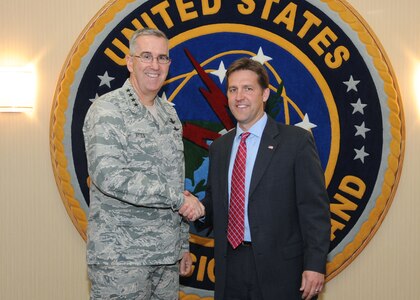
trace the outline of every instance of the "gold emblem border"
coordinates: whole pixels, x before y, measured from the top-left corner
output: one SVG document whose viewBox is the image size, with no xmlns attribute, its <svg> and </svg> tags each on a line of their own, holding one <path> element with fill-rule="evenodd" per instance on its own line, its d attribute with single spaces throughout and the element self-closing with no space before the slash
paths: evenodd
<svg viewBox="0 0 420 300">
<path fill-rule="evenodd" d="M 65 62 L 58 80 L 51 111 L 50 120 L 50 148 L 51 160 L 55 179 L 64 205 L 74 225 L 84 240 L 86 240 L 87 221 L 87 217 L 79 202 L 75 197 L 74 189 L 71 183 L 71 176 L 67 169 L 68 161 L 65 153 L 63 141 L 64 139 L 64 129 L 66 121 L 65 112 L 68 106 L 68 99 L 70 91 L 76 72 L 80 66 L 82 59 L 89 49 L 94 40 L 96 35 L 102 31 L 108 22 L 112 20 L 118 12 L 122 11 L 130 2 L 134 2 L 136 0 L 123 0 L 125 1 L 112 0 L 107 3 L 92 19 L 79 36 L 68 56 Z"/>
<path fill-rule="evenodd" d="M 377 231 L 382 223 L 393 201 L 401 174 L 404 157 L 405 143 L 405 135 L 404 116 L 401 97 L 396 77 L 389 60 L 383 48 L 378 39 L 362 16 L 348 3 L 342 0 L 320 0 L 328 5 L 331 10 L 337 12 L 340 16 L 358 35 L 360 40 L 366 47 L 368 54 L 372 57 L 374 65 L 384 83 L 384 90 L 387 96 L 387 102 L 389 110 L 389 123 L 391 126 L 391 138 L 389 146 L 390 152 L 388 156 L 388 166 L 385 172 L 381 193 L 377 198 L 375 207 L 372 210 L 368 218 L 363 224 L 352 242 L 345 247 L 342 252 L 336 255 L 332 261 L 327 264 L 327 280 L 330 280 L 338 274 L 346 267 L 360 254 Z"/>
</svg>

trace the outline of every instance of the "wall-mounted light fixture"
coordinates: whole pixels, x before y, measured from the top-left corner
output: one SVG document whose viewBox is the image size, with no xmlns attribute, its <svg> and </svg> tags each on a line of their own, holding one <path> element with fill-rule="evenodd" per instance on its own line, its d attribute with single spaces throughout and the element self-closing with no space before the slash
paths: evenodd
<svg viewBox="0 0 420 300">
<path fill-rule="evenodd" d="M 415 66 L 414 77 L 413 83 L 414 89 L 415 100 L 417 104 L 418 114 L 419 116 L 420 114 L 420 61 L 417 61 Z"/>
<path fill-rule="evenodd" d="M 29 66 L 17 67 L 12 67 L 8 66 L 6 67 L 0 66 L 0 112 L 25 112 L 32 111 L 35 99 L 36 89 L 36 75 L 34 66 L 28 65 Z"/>
</svg>

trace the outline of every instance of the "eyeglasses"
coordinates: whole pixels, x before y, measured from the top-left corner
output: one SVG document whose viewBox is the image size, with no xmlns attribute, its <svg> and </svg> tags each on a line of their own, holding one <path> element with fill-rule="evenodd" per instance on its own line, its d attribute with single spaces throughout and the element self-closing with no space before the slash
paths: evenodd
<svg viewBox="0 0 420 300">
<path fill-rule="evenodd" d="M 130 55 L 133 57 L 139 58 L 141 62 L 148 63 L 154 62 L 153 61 L 155 58 L 159 64 L 167 64 L 171 62 L 171 59 L 166 55 L 158 55 L 157 57 L 153 57 L 153 55 L 149 52 L 143 52 L 138 55 Z"/>
</svg>

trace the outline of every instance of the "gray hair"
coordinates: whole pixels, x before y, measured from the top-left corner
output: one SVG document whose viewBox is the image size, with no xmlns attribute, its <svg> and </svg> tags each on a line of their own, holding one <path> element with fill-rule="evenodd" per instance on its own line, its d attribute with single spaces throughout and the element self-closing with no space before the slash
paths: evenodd
<svg viewBox="0 0 420 300">
<path fill-rule="evenodd" d="M 129 46 L 130 54 L 134 54 L 135 51 L 137 46 L 136 41 L 136 39 L 140 36 L 153 36 L 165 39 L 167 42 L 168 40 L 166 34 L 162 31 L 158 29 L 154 28 L 143 28 L 135 31 L 130 39 Z"/>
</svg>

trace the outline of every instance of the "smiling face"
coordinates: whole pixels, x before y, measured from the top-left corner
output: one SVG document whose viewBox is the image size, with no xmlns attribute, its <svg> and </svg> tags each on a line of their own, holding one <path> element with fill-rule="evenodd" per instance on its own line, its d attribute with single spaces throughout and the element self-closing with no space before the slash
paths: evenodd
<svg viewBox="0 0 420 300">
<path fill-rule="evenodd" d="M 155 97 L 162 86 L 165 79 L 166 79 L 168 72 L 170 63 L 166 64 L 159 64 L 156 58 L 161 55 L 168 55 L 169 48 L 167 40 L 163 38 L 151 35 L 142 35 L 136 38 L 133 54 L 126 57 L 127 67 L 130 72 L 130 80 L 140 99 L 145 105 L 152 105 Z M 154 57 L 152 61 L 147 63 L 141 61 L 139 58 L 132 55 L 141 55 L 143 53 L 149 53 Z"/>
<path fill-rule="evenodd" d="M 261 87 L 258 81 L 258 76 L 254 71 L 248 70 L 238 70 L 231 73 L 228 78 L 227 94 L 229 107 L 232 113 L 238 122 L 241 129 L 245 131 L 249 130 L 264 114 L 264 104 L 267 100 L 270 92 L 268 88 L 264 89 Z"/>
</svg>

